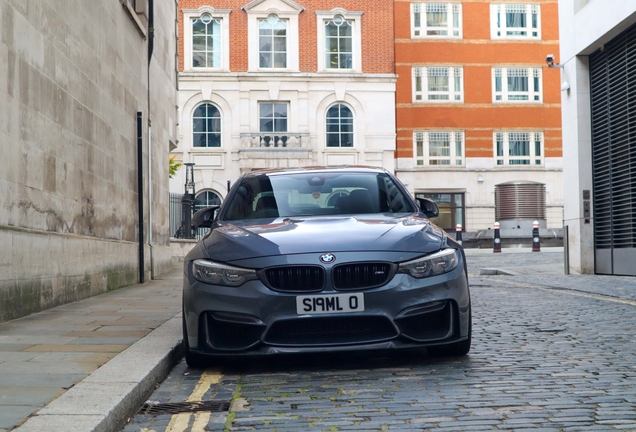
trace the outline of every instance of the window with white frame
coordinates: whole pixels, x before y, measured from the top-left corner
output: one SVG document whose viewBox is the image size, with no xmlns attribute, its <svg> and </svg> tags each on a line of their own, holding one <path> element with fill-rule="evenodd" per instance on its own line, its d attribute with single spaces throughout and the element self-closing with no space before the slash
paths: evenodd
<svg viewBox="0 0 636 432">
<path fill-rule="evenodd" d="M 194 110 L 193 117 L 193 147 L 221 147 L 221 114 L 219 110 L 216 106 L 209 103 L 203 103 Z"/>
<path fill-rule="evenodd" d="M 258 20 L 259 26 L 259 68 L 287 68 L 287 21 L 279 19 L 277 15 L 271 14 L 265 19 Z"/>
<path fill-rule="evenodd" d="M 326 116 L 326 147 L 353 147 L 354 142 L 353 115 L 350 108 L 343 104 L 335 104 L 328 109 Z"/>
<path fill-rule="evenodd" d="M 216 70 L 229 71 L 229 15 L 232 11 L 215 9 L 205 6 L 199 9 L 193 10 L 184 9 L 184 54 L 184 70 L 193 72 L 212 69 Z"/>
<path fill-rule="evenodd" d="M 465 153 L 464 133 L 460 131 L 419 131 L 414 133 L 414 150 L 416 166 L 432 166 L 455 167 L 463 167 L 465 163 L 464 153 Z"/>
<path fill-rule="evenodd" d="M 541 79 L 542 77 L 541 68 L 533 67 L 495 67 L 493 70 L 493 102 L 514 102 L 518 103 L 529 102 L 542 102 L 542 86 Z"/>
<path fill-rule="evenodd" d="M 200 17 L 191 19 L 192 31 L 192 68 L 220 68 L 221 64 L 221 20 L 213 18 L 209 13 L 203 13 Z"/>
<path fill-rule="evenodd" d="M 339 8 L 329 11 L 316 11 L 317 18 L 318 62 L 318 72 L 362 72 L 361 51 L 361 22 L 362 12 L 349 11 Z"/>
<path fill-rule="evenodd" d="M 540 4 L 512 3 L 507 3 L 505 4 L 491 4 L 491 35 L 492 39 L 541 39 Z"/>
<path fill-rule="evenodd" d="M 342 15 L 337 15 L 331 20 L 325 20 L 325 67 L 328 69 L 351 69 L 353 66 L 353 21 L 344 19 Z"/>
<path fill-rule="evenodd" d="M 439 2 L 441 3 L 411 3 L 411 34 L 413 38 L 437 37 L 444 38 L 462 38 L 462 7 L 461 3 Z"/>
<path fill-rule="evenodd" d="M 260 132 L 287 132 L 288 124 L 288 104 L 279 102 L 261 102 L 259 105 L 259 128 Z"/>
<path fill-rule="evenodd" d="M 415 102 L 463 102 L 463 67 L 437 67 L 417 67 L 413 68 L 413 98 Z"/>
<path fill-rule="evenodd" d="M 543 149 L 544 145 L 543 133 L 539 132 L 519 131 L 513 132 L 494 132 L 494 149 L 496 164 L 498 166 L 520 165 L 539 166 L 543 166 L 544 153 Z"/>
<path fill-rule="evenodd" d="M 299 71 L 299 15 L 306 9 L 292 0 L 252 0 L 241 8 L 247 15 L 247 50 L 248 72 L 294 72 Z"/>
</svg>

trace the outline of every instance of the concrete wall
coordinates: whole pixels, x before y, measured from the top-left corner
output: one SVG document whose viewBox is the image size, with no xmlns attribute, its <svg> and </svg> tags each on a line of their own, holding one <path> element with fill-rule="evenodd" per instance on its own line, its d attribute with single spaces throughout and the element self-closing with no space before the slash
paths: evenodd
<svg viewBox="0 0 636 432">
<path fill-rule="evenodd" d="M 147 55 L 147 15 L 137 14 L 120 1 L 98 2 L 79 0 L 36 1 L 0 0 L 0 146 L 3 162 L 0 172 L 0 243 L 4 245 L 0 257 L 0 322 L 137 282 L 139 270 L 136 117 L 138 111 L 143 112 L 144 230 L 153 234 L 145 236 L 145 278 L 170 269 L 168 225 L 168 155 L 171 138 L 175 133 L 176 76 L 175 67 L 176 40 L 175 35 L 176 4 L 174 0 L 155 0 L 155 54 L 149 73 Z M 148 105 L 152 107 L 152 143 L 148 146 Z M 148 101 L 148 75 L 151 81 L 151 102 Z"/>
<path fill-rule="evenodd" d="M 569 227 L 570 266 L 573 271 L 581 273 L 594 273 L 594 245 L 593 218 L 586 224 L 583 215 L 582 190 L 592 190 L 591 118 L 590 105 L 589 54 L 593 53 L 636 21 L 636 2 L 620 0 L 594 0 L 589 2 L 580 0 L 559 0 L 559 6 L 561 50 L 559 62 L 565 66 L 561 71 L 561 80 L 569 83 L 570 89 L 562 94 L 562 116 L 564 165 L 563 169 L 564 177 L 567 181 L 567 192 L 564 196 L 564 204 L 565 222 Z"/>
</svg>

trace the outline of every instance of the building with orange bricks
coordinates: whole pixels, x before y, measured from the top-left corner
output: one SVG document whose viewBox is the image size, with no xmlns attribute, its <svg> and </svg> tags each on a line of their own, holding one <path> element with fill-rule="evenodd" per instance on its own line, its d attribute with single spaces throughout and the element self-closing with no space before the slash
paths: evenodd
<svg viewBox="0 0 636 432">
<path fill-rule="evenodd" d="M 178 147 L 171 152 L 181 162 L 195 164 L 192 168 L 198 207 L 217 203 L 225 197 L 229 185 L 245 172 L 258 169 L 319 165 L 360 164 L 393 168 L 395 163 L 395 92 L 396 86 L 392 0 L 180 0 L 178 17 L 179 39 L 179 58 Z M 186 170 L 182 168 L 171 181 L 171 192 L 183 192 Z"/>
<path fill-rule="evenodd" d="M 492 1 L 472 0 L 443 2 L 396 0 L 394 4 L 395 30 L 395 69 L 398 76 L 396 96 L 396 124 L 397 128 L 396 173 L 413 194 L 434 198 L 442 208 L 437 223 L 444 228 L 454 230 L 459 223 L 465 232 L 489 229 L 497 219 L 505 229 L 528 228 L 535 219 L 544 228 L 561 228 L 563 218 L 563 166 L 561 132 L 561 83 L 559 70 L 546 67 L 546 55 L 559 53 L 558 0 L 535 0 L 530 2 L 513 0 Z"/>
</svg>

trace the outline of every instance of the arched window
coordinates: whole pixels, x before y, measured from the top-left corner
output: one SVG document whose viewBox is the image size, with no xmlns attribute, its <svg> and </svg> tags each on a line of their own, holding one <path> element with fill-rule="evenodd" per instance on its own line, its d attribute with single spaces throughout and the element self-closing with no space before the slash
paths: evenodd
<svg viewBox="0 0 636 432">
<path fill-rule="evenodd" d="M 216 205 L 220 205 L 222 201 L 221 197 L 214 192 L 210 191 L 202 191 L 197 194 L 195 198 L 194 207 L 195 212 L 202 209 Z"/>
<path fill-rule="evenodd" d="M 195 110 L 193 116 L 193 147 L 221 147 L 221 115 L 219 109 L 215 106 L 209 103 L 205 103 L 198 106 Z"/>
<path fill-rule="evenodd" d="M 353 123 L 353 116 L 350 108 L 342 104 L 336 104 L 328 109 L 326 117 L 326 139 L 327 147 L 353 147 L 354 138 Z"/>
</svg>

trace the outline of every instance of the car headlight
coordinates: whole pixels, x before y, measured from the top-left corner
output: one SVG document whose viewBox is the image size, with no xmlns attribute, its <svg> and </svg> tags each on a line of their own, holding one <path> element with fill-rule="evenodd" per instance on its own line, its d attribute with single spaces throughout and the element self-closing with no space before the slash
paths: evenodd
<svg viewBox="0 0 636 432">
<path fill-rule="evenodd" d="M 438 275 L 452 271 L 459 265 L 459 252 L 455 249 L 446 249 L 436 253 L 407 262 L 399 264 L 399 273 L 406 273 L 415 278 L 423 278 Z"/>
<path fill-rule="evenodd" d="M 257 279 L 256 272 L 251 269 L 238 268 L 220 264 L 205 260 L 200 259 L 193 262 L 193 275 L 198 281 L 218 285 L 223 285 L 233 287 L 239 286 L 249 280 Z"/>
</svg>

